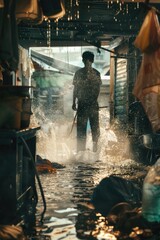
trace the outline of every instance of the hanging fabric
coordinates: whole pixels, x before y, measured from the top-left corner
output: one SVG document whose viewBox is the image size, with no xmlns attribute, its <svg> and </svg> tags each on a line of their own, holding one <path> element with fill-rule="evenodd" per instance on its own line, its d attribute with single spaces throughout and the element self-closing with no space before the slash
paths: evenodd
<svg viewBox="0 0 160 240">
<path fill-rule="evenodd" d="M 16 9 L 16 17 L 18 21 L 26 21 L 33 24 L 41 24 L 43 21 L 43 14 L 41 6 L 39 0 L 17 0 Z"/>
<path fill-rule="evenodd" d="M 139 32 L 134 42 L 135 47 L 139 48 L 141 51 L 142 52 L 150 52 L 155 50 L 159 48 L 160 46 L 160 27 L 158 18 L 156 13 L 154 9 L 151 9 L 146 16 Z"/>
<path fill-rule="evenodd" d="M 65 7 L 64 0 L 40 0 L 44 16 L 49 17 L 47 18 L 53 19 L 62 18 L 65 14 Z"/>
<path fill-rule="evenodd" d="M 139 33 L 135 40 L 134 45 L 141 50 L 142 54 L 143 53 L 141 65 L 138 74 L 136 81 L 134 86 L 133 93 L 141 102 L 151 124 L 153 132 L 160 132 L 160 27 L 157 15 L 155 9 L 151 9 L 146 16 Z"/>
</svg>

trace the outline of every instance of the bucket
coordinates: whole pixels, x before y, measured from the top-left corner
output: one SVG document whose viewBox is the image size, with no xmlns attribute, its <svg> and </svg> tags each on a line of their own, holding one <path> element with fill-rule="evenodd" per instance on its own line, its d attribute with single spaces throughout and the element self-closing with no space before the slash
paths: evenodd
<svg viewBox="0 0 160 240">
<path fill-rule="evenodd" d="M 3 129 L 15 129 L 19 130 L 21 127 L 21 121 L 22 103 L 22 97 L 16 96 L 8 96 L 4 97 L 4 95 L 0 100 L 0 128 Z"/>
<path fill-rule="evenodd" d="M 22 130 L 24 128 L 28 128 L 30 124 L 30 116 L 32 115 L 31 108 L 31 99 L 27 97 L 25 98 L 23 98 L 22 101 L 22 105 L 21 120 L 21 126 Z"/>
</svg>

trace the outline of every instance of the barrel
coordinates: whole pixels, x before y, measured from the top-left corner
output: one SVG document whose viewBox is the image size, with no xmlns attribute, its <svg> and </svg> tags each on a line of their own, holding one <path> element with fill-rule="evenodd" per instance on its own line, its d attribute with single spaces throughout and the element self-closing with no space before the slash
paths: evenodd
<svg viewBox="0 0 160 240">
<path fill-rule="evenodd" d="M 32 114 L 31 107 L 31 99 L 28 97 L 26 97 L 22 99 L 22 105 L 21 120 L 21 126 L 22 130 L 24 128 L 28 128 L 30 124 L 30 118 Z"/>
<path fill-rule="evenodd" d="M 24 115 L 22 114 L 23 110 L 23 103 L 24 99 L 28 98 L 29 100 L 29 91 L 30 87 L 24 86 L 0 86 L 0 129 L 14 129 L 18 130 L 22 129 L 22 118 L 24 118 Z"/>
<path fill-rule="evenodd" d="M 15 129 L 19 130 L 21 127 L 21 121 L 22 103 L 22 97 L 16 96 L 8 96 L 0 99 L 0 129 Z"/>
</svg>

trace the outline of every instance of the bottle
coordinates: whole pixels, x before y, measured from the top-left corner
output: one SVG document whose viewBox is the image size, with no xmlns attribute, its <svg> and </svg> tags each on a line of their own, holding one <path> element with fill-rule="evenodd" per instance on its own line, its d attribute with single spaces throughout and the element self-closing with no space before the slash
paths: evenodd
<svg viewBox="0 0 160 240">
<path fill-rule="evenodd" d="M 142 202 L 142 216 L 149 222 L 160 222 L 160 157 L 152 167 L 151 167 L 146 176 L 143 183 Z"/>
</svg>

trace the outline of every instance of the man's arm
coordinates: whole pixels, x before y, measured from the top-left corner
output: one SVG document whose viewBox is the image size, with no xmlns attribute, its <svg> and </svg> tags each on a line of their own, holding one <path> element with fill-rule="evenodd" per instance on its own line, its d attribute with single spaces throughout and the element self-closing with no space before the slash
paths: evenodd
<svg viewBox="0 0 160 240">
<path fill-rule="evenodd" d="M 73 99 L 72 108 L 75 112 L 77 109 L 76 105 L 77 93 L 77 88 L 76 79 L 76 75 L 75 73 L 73 80 L 73 86 L 74 84 L 73 93 Z"/>
<path fill-rule="evenodd" d="M 77 88 L 78 87 L 74 86 L 73 93 L 73 101 L 72 108 L 75 112 L 77 109 L 76 104 L 77 92 Z"/>
</svg>

